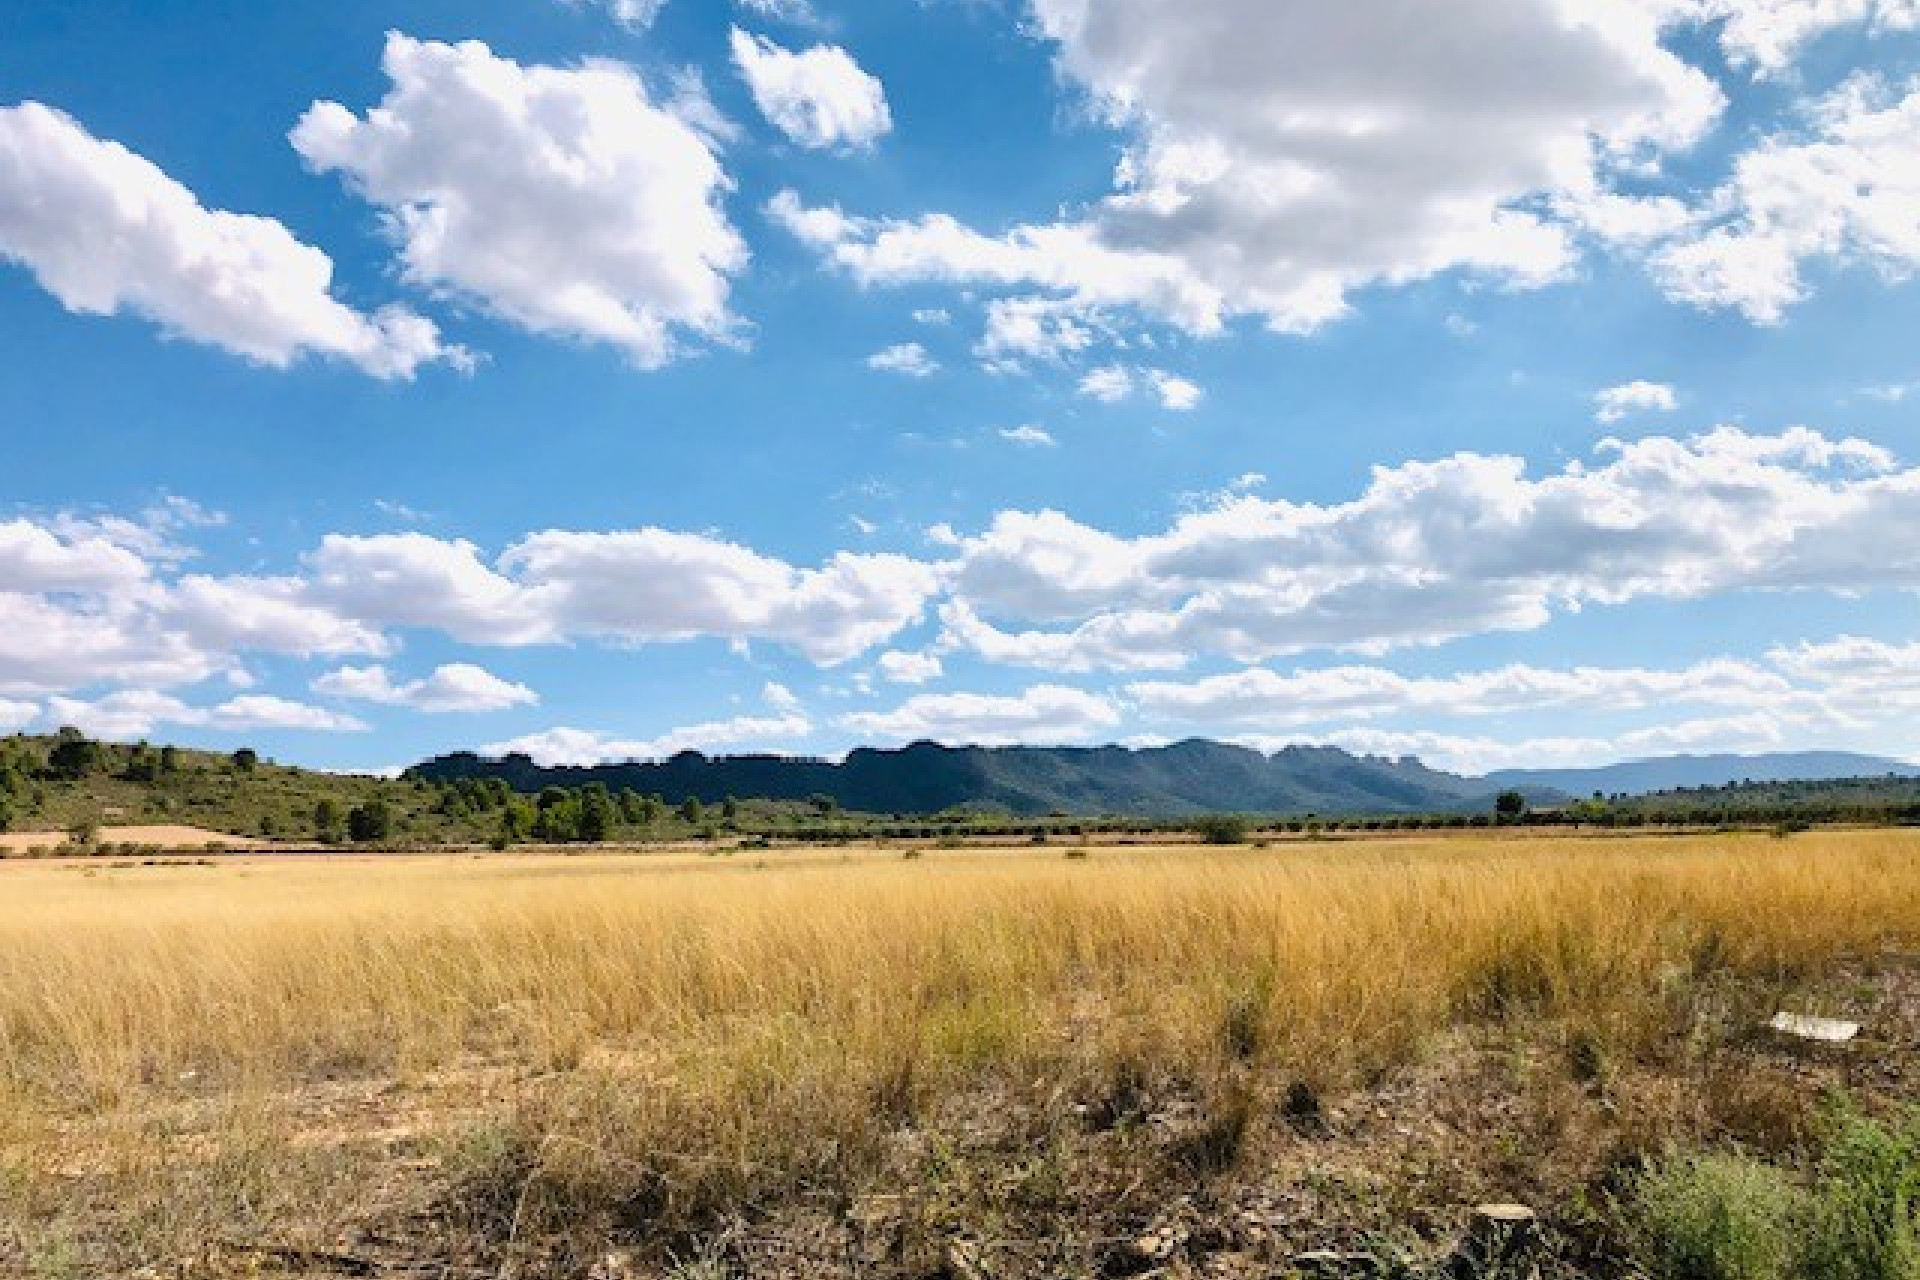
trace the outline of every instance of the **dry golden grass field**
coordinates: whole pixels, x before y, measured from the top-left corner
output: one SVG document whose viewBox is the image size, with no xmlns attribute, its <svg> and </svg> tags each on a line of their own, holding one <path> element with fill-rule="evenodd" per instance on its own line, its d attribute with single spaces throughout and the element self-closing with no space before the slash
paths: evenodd
<svg viewBox="0 0 1920 1280">
<path fill-rule="evenodd" d="M 1624 1168 L 1670 1144 L 1743 1146 L 1792 1159 L 1837 1087 L 1873 1111 L 1912 1093 L 1920 1030 L 1920 831 L 1671 837 L 1486 835 L 1218 849 L 838 850 L 521 857 L 229 857 L 190 863 L 0 862 L 0 1274 L 38 1277 L 155 1276 L 1274 1275 L 1301 1250 L 1392 1243 L 1412 1258 L 1441 1249 L 1475 1201 L 1520 1197 L 1542 1209 L 1570 1267 L 1622 1270 L 1607 1201 Z M 1755 1028 L 1777 1008 L 1861 1018 L 1861 1042 L 1832 1052 L 1777 1043 Z"/>
</svg>

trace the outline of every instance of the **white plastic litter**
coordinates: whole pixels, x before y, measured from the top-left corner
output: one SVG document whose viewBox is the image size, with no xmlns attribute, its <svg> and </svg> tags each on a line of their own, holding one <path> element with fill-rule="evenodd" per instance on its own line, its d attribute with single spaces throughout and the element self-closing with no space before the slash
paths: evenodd
<svg viewBox="0 0 1920 1280">
<path fill-rule="evenodd" d="M 1782 1012 L 1778 1012 L 1767 1025 L 1774 1031 L 1802 1039 L 1830 1043 L 1845 1043 L 1855 1038 L 1861 1030 L 1860 1023 Z"/>
</svg>

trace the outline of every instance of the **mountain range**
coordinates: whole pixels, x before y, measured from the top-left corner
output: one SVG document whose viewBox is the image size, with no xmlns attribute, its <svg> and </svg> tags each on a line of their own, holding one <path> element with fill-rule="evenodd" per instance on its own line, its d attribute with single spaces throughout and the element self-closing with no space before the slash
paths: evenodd
<svg viewBox="0 0 1920 1280">
<path fill-rule="evenodd" d="M 1738 781 L 1814 780 L 1892 774 L 1920 778 L 1920 767 L 1893 759 L 1835 752 L 1747 756 L 1679 756 L 1590 769 L 1510 770 L 1475 778 L 1429 768 L 1416 759 L 1357 756 L 1334 747 L 1291 746 L 1270 754 L 1239 746 L 1198 739 L 1152 748 L 949 747 L 922 741 L 900 749 L 855 749 L 842 761 L 762 755 L 711 757 L 690 750 L 661 761 L 546 767 L 519 753 L 491 759 L 467 751 L 438 757 L 409 769 L 407 777 L 434 780 L 499 777 L 521 793 L 597 782 L 678 801 L 690 796 L 710 804 L 732 797 L 777 800 L 829 798 L 842 808 L 871 813 L 923 814 L 958 808 L 1001 810 L 1015 814 L 1181 816 L 1209 812 L 1380 814 L 1485 809 L 1501 790 L 1518 789 L 1537 805 L 1599 792 L 1633 794 Z"/>
</svg>

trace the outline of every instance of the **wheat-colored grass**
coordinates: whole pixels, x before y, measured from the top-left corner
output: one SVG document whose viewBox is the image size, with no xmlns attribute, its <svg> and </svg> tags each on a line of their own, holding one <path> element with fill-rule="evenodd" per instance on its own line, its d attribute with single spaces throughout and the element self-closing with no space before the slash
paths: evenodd
<svg viewBox="0 0 1920 1280">
<path fill-rule="evenodd" d="M 585 1195 L 593 1178 L 641 1177 L 715 1196 L 765 1191 L 853 1162 L 891 1125 L 981 1087 L 1055 1089 L 1132 1068 L 1201 1081 L 1235 1069 L 1334 1089 L 1415 1058 L 1435 1034 L 1465 1021 L 1537 1015 L 1632 1023 L 1653 1018 L 1672 986 L 1709 973 L 1792 976 L 1846 957 L 1920 945 L 1920 833 L 1876 831 L 1665 838 L 1470 837 L 1223 850 L 1101 848 L 1072 861 L 1058 851 L 931 853 L 910 861 L 883 850 L 658 857 L 251 860 L 179 868 L 0 863 L 0 1136 L 16 1151 L 159 1113 L 185 1098 L 234 1106 L 344 1079 L 419 1081 L 499 1067 L 553 1082 L 528 1118 L 537 1144 L 567 1132 L 605 1159 L 577 1161 L 560 1184 Z M 546 1147 L 513 1158 L 565 1165 Z"/>
</svg>

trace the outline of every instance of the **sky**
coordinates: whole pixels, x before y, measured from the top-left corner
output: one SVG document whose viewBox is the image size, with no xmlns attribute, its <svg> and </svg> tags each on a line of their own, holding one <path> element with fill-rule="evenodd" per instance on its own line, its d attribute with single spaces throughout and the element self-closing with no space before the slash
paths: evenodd
<svg viewBox="0 0 1920 1280">
<path fill-rule="evenodd" d="M 239 748 L 325 769 L 392 769 L 449 749 L 522 750 L 545 762 L 944 743 L 1318 742 L 1470 772 L 1697 752 L 1832 748 L 1920 756 L 1920 432 L 1920 0 L 1450 0 L 1445 10 L 1379 0 L 347 0 L 326 4 L 15 0 L 0 9 L 0 728 Z"/>
</svg>

